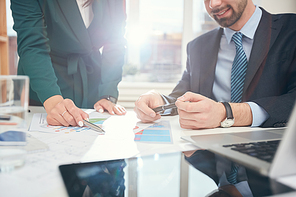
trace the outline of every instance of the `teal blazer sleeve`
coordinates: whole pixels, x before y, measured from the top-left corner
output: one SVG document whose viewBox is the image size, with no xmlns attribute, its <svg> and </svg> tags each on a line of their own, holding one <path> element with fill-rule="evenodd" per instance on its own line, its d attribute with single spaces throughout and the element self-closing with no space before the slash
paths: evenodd
<svg viewBox="0 0 296 197">
<path fill-rule="evenodd" d="M 57 84 L 57 79 L 54 71 L 49 53 L 50 51 L 50 47 L 48 43 L 47 33 L 47 29 L 44 23 L 43 13 L 40 6 L 39 1 L 25 0 L 20 1 L 16 0 L 11 0 L 11 8 L 14 21 L 14 29 L 17 33 L 18 53 L 20 58 L 18 68 L 18 74 L 24 75 L 28 75 L 30 79 L 30 97 L 33 92 L 37 93 L 38 98 L 32 98 L 36 100 L 39 98 L 42 103 L 48 98 L 54 95 L 62 95 L 59 87 Z"/>
</svg>

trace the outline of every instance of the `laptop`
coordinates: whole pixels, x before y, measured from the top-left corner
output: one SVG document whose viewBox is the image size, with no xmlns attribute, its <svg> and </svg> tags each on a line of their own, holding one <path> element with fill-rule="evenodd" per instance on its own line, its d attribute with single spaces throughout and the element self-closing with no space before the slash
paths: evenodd
<svg viewBox="0 0 296 197">
<path fill-rule="evenodd" d="M 192 143 L 200 148 L 207 149 L 212 152 L 216 153 L 228 158 L 237 163 L 254 170 L 263 175 L 275 178 L 296 174 L 296 152 L 295 154 L 296 146 L 296 103 L 290 117 L 287 127 L 277 128 L 263 129 L 237 133 L 230 133 L 186 136 L 180 137 L 183 139 Z M 276 148 L 272 157 L 263 154 L 262 152 L 274 152 L 270 149 Z M 263 155 L 258 156 L 260 150 Z M 263 145 L 263 148 L 256 147 L 259 146 Z"/>
</svg>

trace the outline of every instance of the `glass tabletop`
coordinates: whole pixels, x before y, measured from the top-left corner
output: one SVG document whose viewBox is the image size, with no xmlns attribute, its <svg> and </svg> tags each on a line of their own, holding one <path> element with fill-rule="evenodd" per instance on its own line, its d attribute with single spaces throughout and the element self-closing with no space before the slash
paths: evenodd
<svg viewBox="0 0 296 197">
<path fill-rule="evenodd" d="M 240 165 L 235 164 L 229 160 L 206 150 L 194 150 L 196 151 L 181 152 L 166 154 L 156 154 L 148 156 L 107 161 L 61 165 L 59 168 L 69 196 L 128 196 L 132 197 L 137 196 L 145 197 L 156 196 L 169 196 L 171 197 L 178 196 L 268 196 L 292 191 L 294 190 L 277 182 L 261 175 Z M 228 177 L 234 177 L 235 182 Z M 236 172 L 234 176 L 232 171 Z"/>
</svg>

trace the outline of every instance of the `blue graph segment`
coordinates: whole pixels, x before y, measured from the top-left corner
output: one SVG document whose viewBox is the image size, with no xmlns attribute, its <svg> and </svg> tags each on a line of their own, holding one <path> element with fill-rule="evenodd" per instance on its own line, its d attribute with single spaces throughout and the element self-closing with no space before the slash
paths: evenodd
<svg viewBox="0 0 296 197">
<path fill-rule="evenodd" d="M 170 136 L 156 136 L 140 135 L 136 135 L 135 138 L 136 141 L 140 141 L 144 142 L 142 141 L 149 142 L 171 142 L 171 140 Z"/>
<path fill-rule="evenodd" d="M 143 134 L 144 135 L 170 135 L 170 131 L 168 130 L 156 130 L 144 129 Z"/>
<path fill-rule="evenodd" d="M 147 128 L 164 128 L 165 126 L 158 123 L 155 123 L 155 124 Z"/>
</svg>

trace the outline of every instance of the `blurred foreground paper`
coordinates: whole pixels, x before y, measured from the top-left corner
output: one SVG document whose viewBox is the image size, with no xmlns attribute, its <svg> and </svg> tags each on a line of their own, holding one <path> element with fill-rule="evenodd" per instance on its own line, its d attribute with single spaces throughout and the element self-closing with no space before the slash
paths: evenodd
<svg viewBox="0 0 296 197">
<path fill-rule="evenodd" d="M 97 161 L 118 159 L 125 158 L 133 157 L 139 153 L 136 142 L 134 141 L 135 135 L 133 130 L 138 120 L 133 112 L 129 112 L 123 116 L 112 116 L 104 122 L 104 130 L 106 131 L 105 135 L 101 135 L 97 137 L 89 151 L 86 153 L 82 159 L 82 162 L 86 162 Z"/>
</svg>

